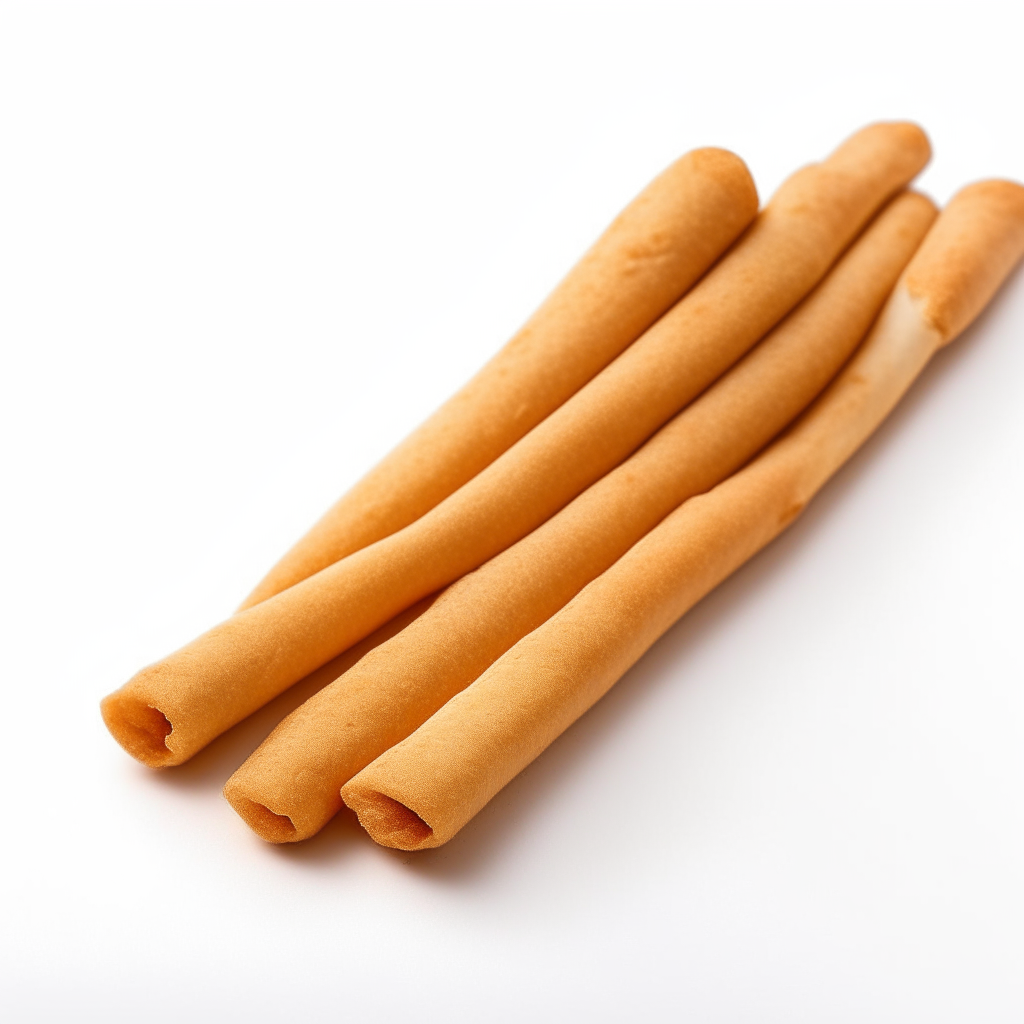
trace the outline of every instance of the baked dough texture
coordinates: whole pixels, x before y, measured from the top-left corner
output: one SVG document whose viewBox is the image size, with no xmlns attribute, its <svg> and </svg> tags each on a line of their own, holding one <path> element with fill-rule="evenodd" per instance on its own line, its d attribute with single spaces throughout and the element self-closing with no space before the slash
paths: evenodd
<svg viewBox="0 0 1024 1024">
<path fill-rule="evenodd" d="M 469 480 L 565 401 L 647 329 L 695 283 L 754 219 L 759 205 L 755 186 L 743 160 L 726 150 L 707 148 L 689 152 L 660 175 L 624 210 L 511 341 L 491 359 L 479 373 L 347 493 L 281 558 L 240 607 L 247 608 L 411 523 Z"/>
<path fill-rule="evenodd" d="M 906 185 L 926 163 L 931 151 L 922 130 L 908 123 L 875 124 L 855 134 L 823 163 L 802 169 L 785 182 L 739 243 L 669 312 L 564 404 L 466 484 L 413 523 L 225 621 L 175 653 L 141 671 L 101 704 L 106 725 L 126 750 L 153 767 L 181 764 L 229 727 L 417 601 L 475 569 L 532 531 L 619 463 L 734 364 L 806 296 L 883 203 Z"/>
<path fill-rule="evenodd" d="M 344 799 L 376 842 L 409 851 L 444 844 L 520 771 L 601 697 L 675 621 L 715 586 L 787 527 L 815 494 L 883 420 L 935 353 L 975 318 L 1024 251 L 1024 188 L 1013 183 L 985 183 L 966 188 L 950 202 L 899 282 L 868 339 L 839 376 L 793 427 L 746 467 L 706 493 L 685 502 L 563 608 L 521 640 L 407 738 L 385 752 L 341 789 Z"/>
<path fill-rule="evenodd" d="M 536 530 L 448 588 L 422 616 L 288 716 L 228 781 L 224 794 L 253 830 L 269 841 L 298 841 L 316 833 L 341 807 L 340 787 L 386 749 L 403 739 L 525 635 L 545 621 L 684 500 L 711 487 L 745 463 L 809 404 L 842 366 L 869 329 L 901 273 L 936 217 L 935 205 L 921 195 L 906 192 L 893 200 L 805 301 L 721 379 L 636 452 Z"/>
</svg>

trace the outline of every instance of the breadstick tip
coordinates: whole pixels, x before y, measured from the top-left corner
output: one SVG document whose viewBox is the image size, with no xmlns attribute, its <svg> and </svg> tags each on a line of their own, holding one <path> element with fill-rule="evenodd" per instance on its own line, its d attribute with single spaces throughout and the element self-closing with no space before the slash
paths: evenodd
<svg viewBox="0 0 1024 1024">
<path fill-rule="evenodd" d="M 907 291 L 916 300 L 929 324 L 938 331 L 944 344 L 954 339 L 975 319 L 1024 254 L 1024 186 L 1012 181 L 994 179 L 977 182 L 961 189 L 948 203 L 905 272 L 904 280 Z"/>
<path fill-rule="evenodd" d="M 928 211 L 937 217 L 939 213 L 939 209 L 936 203 L 929 196 L 922 192 L 915 190 L 907 190 L 898 195 L 892 202 L 892 205 L 899 204 L 909 207 L 917 207 L 923 212 Z"/>
<path fill-rule="evenodd" d="M 922 239 L 939 215 L 938 207 L 931 198 L 917 191 L 906 190 L 897 194 L 877 216 L 873 223 L 877 223 L 883 216 L 894 218 L 894 222 L 902 225 L 902 231 L 914 236 L 916 241 Z"/>
<path fill-rule="evenodd" d="M 735 190 L 738 204 L 745 207 L 752 205 L 755 213 L 759 202 L 755 183 L 747 165 L 738 155 L 726 149 L 715 147 L 704 147 L 689 151 L 672 166 L 685 166 L 715 180 L 720 180 L 728 187 Z"/>
<path fill-rule="evenodd" d="M 847 138 L 830 156 L 829 162 L 837 166 L 848 163 L 858 168 L 875 153 L 882 159 L 897 160 L 910 179 L 926 166 L 932 155 L 931 145 L 927 135 L 921 127 L 914 122 L 894 121 L 890 122 L 877 122 L 866 126 Z"/>
</svg>

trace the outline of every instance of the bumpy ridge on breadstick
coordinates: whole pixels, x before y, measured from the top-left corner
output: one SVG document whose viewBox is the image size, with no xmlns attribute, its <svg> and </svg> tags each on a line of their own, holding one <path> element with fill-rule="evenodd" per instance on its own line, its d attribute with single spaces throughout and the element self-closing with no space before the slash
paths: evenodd
<svg viewBox="0 0 1024 1024">
<path fill-rule="evenodd" d="M 788 433 L 745 468 L 706 494 L 687 501 L 565 607 L 528 635 L 409 737 L 386 752 L 343 787 L 342 795 L 376 842 L 403 849 L 420 849 L 444 844 L 510 780 L 607 691 L 665 630 L 710 590 L 789 525 L 819 489 L 883 420 L 937 350 L 973 319 L 1024 251 L 1024 188 L 1006 183 L 995 190 L 986 184 L 965 189 L 949 205 L 911 263 L 867 341 L 840 376 Z"/>
<path fill-rule="evenodd" d="M 744 463 L 806 407 L 835 374 L 866 334 L 899 276 L 936 217 L 935 206 L 923 196 L 908 192 L 893 200 L 809 297 L 749 354 L 634 454 L 532 533 L 447 589 L 424 615 L 291 713 L 227 782 L 225 796 L 256 833 L 270 841 L 299 841 L 317 832 L 342 806 L 339 790 L 356 772 L 410 733 L 510 647 L 553 614 L 684 500 L 711 487 Z"/>
</svg>

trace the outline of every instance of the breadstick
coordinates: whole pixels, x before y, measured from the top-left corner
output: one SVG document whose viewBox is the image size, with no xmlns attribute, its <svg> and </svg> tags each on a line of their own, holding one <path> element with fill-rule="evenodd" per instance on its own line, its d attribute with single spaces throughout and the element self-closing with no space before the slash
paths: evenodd
<svg viewBox="0 0 1024 1024">
<path fill-rule="evenodd" d="M 423 616 L 289 715 L 227 782 L 224 792 L 230 803 L 260 836 L 270 841 L 299 841 L 317 832 L 341 807 L 340 787 L 376 757 L 408 735 L 527 633 L 536 628 L 624 553 L 682 501 L 713 486 L 745 462 L 804 409 L 836 373 L 865 335 L 899 276 L 936 217 L 932 202 L 909 192 L 893 200 L 809 297 L 729 372 L 635 453 L 532 533 L 447 589 Z"/>
<path fill-rule="evenodd" d="M 1024 187 L 1006 182 L 986 182 L 966 188 L 951 201 L 911 264 L 865 344 L 845 370 L 792 429 L 751 464 L 709 492 L 687 501 L 560 611 L 515 646 L 404 741 L 385 753 L 342 788 L 343 797 L 377 843 L 411 851 L 445 843 L 490 799 L 614 684 L 675 621 L 716 585 L 788 526 L 827 480 L 883 420 L 935 352 L 975 317 L 1024 251 Z"/>
<path fill-rule="evenodd" d="M 183 762 L 216 736 L 426 594 L 437 591 L 525 536 L 622 460 L 735 362 L 804 297 L 884 200 L 905 184 L 927 160 L 929 144 L 920 129 L 908 124 L 880 124 L 859 132 L 822 164 L 803 169 L 785 183 L 743 239 L 688 295 L 604 370 L 492 464 L 416 522 L 229 619 L 175 653 L 144 670 L 102 703 L 105 721 L 117 740 L 148 765 L 167 766 Z M 172 727 L 157 743 L 151 730 L 122 741 L 146 707 L 160 713 Z"/>
<path fill-rule="evenodd" d="M 339 500 L 271 570 L 240 607 L 252 606 L 340 559 L 410 524 L 464 484 L 559 406 L 636 339 L 687 291 L 755 218 L 759 198 L 743 160 L 726 150 L 707 148 L 690 151 L 653 181 L 617 218 L 513 339 L 467 384 Z"/>
</svg>

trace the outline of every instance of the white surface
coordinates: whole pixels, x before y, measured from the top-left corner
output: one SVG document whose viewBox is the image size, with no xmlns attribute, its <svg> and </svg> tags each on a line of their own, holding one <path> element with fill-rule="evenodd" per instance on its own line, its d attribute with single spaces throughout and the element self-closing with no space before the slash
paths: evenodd
<svg viewBox="0 0 1024 1024">
<path fill-rule="evenodd" d="M 344 488 L 460 384 L 507 337 L 620 206 L 678 153 L 700 144 L 724 144 L 746 157 L 765 197 L 785 174 L 873 118 L 915 117 L 931 131 L 937 155 L 921 184 L 941 201 L 973 177 L 1024 176 L 1018 5 L 893 6 L 568 5 L 34 4 L 0 7 L 0 336 L 3 340 L 4 819 L 1 971 L 8 1019 L 20 1021 L 420 1020 L 475 1021 L 1018 1021 L 1024 1017 L 1024 658 L 1020 647 L 1024 417 L 1024 275 L 1019 273 L 977 326 L 935 361 L 907 402 L 789 533 L 699 606 L 596 708 L 503 793 L 446 849 L 410 857 L 377 848 L 345 817 L 303 847 L 270 848 L 253 837 L 218 794 L 224 779 L 275 721 L 263 714 L 177 772 L 156 776 L 133 763 L 105 734 L 96 707 L 102 694 L 227 614 L 267 567 Z"/>
</svg>

